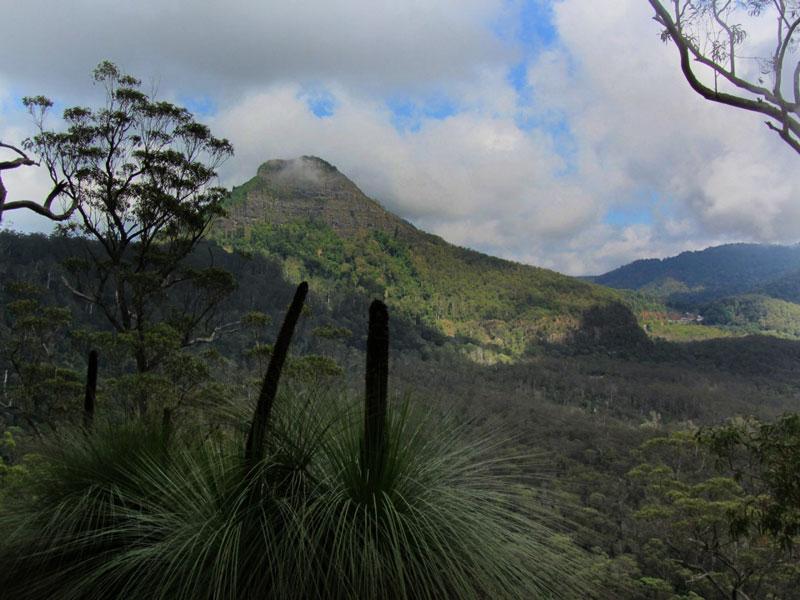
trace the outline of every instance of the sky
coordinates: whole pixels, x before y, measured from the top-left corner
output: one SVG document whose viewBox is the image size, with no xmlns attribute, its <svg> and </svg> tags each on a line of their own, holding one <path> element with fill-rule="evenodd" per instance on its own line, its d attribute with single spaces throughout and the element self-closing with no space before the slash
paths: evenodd
<svg viewBox="0 0 800 600">
<path fill-rule="evenodd" d="M 139 0 L 135 3 L 98 0 L 3 0 L 0 75 L 0 140 L 16 144 L 34 131 L 19 99 L 43 93 L 56 101 L 56 108 L 97 103 L 100 91 L 91 85 L 90 70 L 104 58 L 113 61 L 163 98 L 185 105 L 217 135 L 230 139 L 236 155 L 220 169 L 220 183 L 228 187 L 245 182 L 266 159 L 316 155 L 332 163 L 388 209 L 455 244 L 574 275 L 601 273 L 641 257 L 661 257 L 728 242 L 796 243 L 800 237 L 800 158 L 755 116 L 705 101 L 691 91 L 682 77 L 675 48 L 662 42 L 646 0 L 229 0 Z M 41 169 L 27 168 L 3 174 L 10 200 L 42 198 L 47 192 L 47 179 Z M 15 211 L 4 217 L 2 226 L 27 231 L 49 230 L 52 225 L 27 212 Z M 749 42 L 756 46 L 764 42 L 770 31 L 755 27 Z"/>
</svg>

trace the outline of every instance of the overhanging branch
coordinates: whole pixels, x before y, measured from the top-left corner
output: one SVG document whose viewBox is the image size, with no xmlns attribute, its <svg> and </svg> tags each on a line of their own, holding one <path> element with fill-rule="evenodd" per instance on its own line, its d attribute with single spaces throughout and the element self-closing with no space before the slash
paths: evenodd
<svg viewBox="0 0 800 600">
<path fill-rule="evenodd" d="M 710 101 L 761 114 L 768 117 L 781 125 L 767 124 L 771 129 L 777 132 L 796 152 L 800 153 L 800 123 L 788 113 L 797 109 L 797 103 L 784 100 L 779 92 L 755 85 L 735 74 L 702 54 L 683 33 L 680 26 L 659 0 L 648 0 L 656 15 L 654 19 L 665 28 L 666 32 L 678 49 L 683 75 L 693 90 L 706 99 Z M 749 98 L 712 89 L 701 82 L 693 70 L 694 60 L 710 68 L 730 83 L 745 92 L 759 97 Z M 791 36 L 796 30 L 796 24 L 788 30 Z"/>
<path fill-rule="evenodd" d="M 8 192 L 0 175 L 0 220 L 1 222 L 3 213 L 14 210 L 27 209 L 50 220 L 59 222 L 67 220 L 71 217 L 77 206 L 77 201 L 73 198 L 69 206 L 61 212 L 53 212 L 52 207 L 53 202 L 66 191 L 66 181 L 57 181 L 42 203 L 30 200 L 21 200 L 6 202 Z M 0 171 L 15 169 L 21 166 L 36 166 L 40 165 L 33 160 L 22 150 L 15 146 L 0 141 L 0 148 L 6 148 L 18 154 L 18 158 L 8 161 L 0 161 Z"/>
</svg>

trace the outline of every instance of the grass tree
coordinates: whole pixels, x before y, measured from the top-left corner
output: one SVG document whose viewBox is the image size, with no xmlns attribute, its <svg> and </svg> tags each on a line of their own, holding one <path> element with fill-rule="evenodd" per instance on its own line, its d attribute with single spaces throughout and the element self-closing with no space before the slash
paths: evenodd
<svg viewBox="0 0 800 600">
<path fill-rule="evenodd" d="M 8 533 L 0 543 L 0 588 L 18 599 L 52 597 L 67 599 L 135 597 L 160 599 L 311 598 L 330 600 L 373 598 L 574 598 L 586 591 L 575 575 L 583 564 L 580 554 L 555 539 L 547 511 L 532 516 L 523 509 L 511 471 L 515 461 L 497 457 L 499 441 L 493 436 L 470 440 L 450 421 L 418 410 L 412 403 L 388 401 L 388 311 L 380 301 L 371 305 L 364 408 L 310 386 L 277 393 L 279 374 L 308 289 L 300 285 L 283 324 L 255 412 L 241 420 L 247 435 L 197 435 L 199 431 L 169 431 L 150 417 L 112 425 L 99 419 L 92 431 L 64 432 L 46 441 L 28 482 L 0 510 L 0 527 Z"/>
</svg>

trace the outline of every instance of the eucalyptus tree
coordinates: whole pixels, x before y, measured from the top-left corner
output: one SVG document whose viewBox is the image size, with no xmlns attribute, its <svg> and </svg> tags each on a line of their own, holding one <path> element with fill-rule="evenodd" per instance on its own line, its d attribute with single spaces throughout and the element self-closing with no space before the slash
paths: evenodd
<svg viewBox="0 0 800 600">
<path fill-rule="evenodd" d="M 799 50 L 800 0 L 648 0 L 655 14 L 654 19 L 663 27 L 662 40 L 673 42 L 678 50 L 683 74 L 692 89 L 708 100 L 759 114 L 766 118 L 765 124 L 800 154 L 800 54 Z M 755 38 L 755 29 L 772 29 L 771 40 L 765 44 Z"/>
<path fill-rule="evenodd" d="M 72 294 L 100 310 L 119 337 L 129 345 L 137 374 L 153 373 L 175 351 L 200 342 L 213 340 L 220 329 L 212 325 L 215 309 L 234 287 L 232 275 L 212 266 L 192 266 L 188 260 L 213 220 L 222 213 L 226 190 L 215 185 L 218 167 L 234 153 L 229 141 L 213 136 L 208 127 L 196 121 L 188 109 L 157 99 L 142 90 L 141 81 L 122 72 L 113 62 L 101 62 L 93 72 L 94 83 L 104 90 L 104 102 L 96 108 L 76 106 L 64 110 L 62 130 L 47 129 L 45 122 L 53 101 L 41 95 L 22 99 L 36 123 L 36 134 L 22 144 L 45 167 L 59 197 L 69 206 L 69 215 L 57 226 L 62 233 L 85 238 L 84 255 L 66 260 L 67 274 L 62 280 Z M 138 410 L 147 411 L 147 394 L 138 398 Z"/>
</svg>

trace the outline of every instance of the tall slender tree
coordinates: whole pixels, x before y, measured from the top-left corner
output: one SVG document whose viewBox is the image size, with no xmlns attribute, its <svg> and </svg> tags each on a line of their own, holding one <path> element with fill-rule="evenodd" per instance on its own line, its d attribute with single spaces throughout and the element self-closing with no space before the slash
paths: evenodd
<svg viewBox="0 0 800 600">
<path fill-rule="evenodd" d="M 218 330 L 210 320 L 219 302 L 235 287 L 232 275 L 216 267 L 192 268 L 186 262 L 214 218 L 223 213 L 224 189 L 214 185 L 217 169 L 233 152 L 230 142 L 216 137 L 185 108 L 156 99 L 141 90 L 141 81 L 120 71 L 112 62 L 103 62 L 93 71 L 94 81 L 105 90 L 105 102 L 97 108 L 73 107 L 63 111 L 64 131 L 46 129 L 45 118 L 53 103 L 43 95 L 23 99 L 35 121 L 38 132 L 22 146 L 45 166 L 55 187 L 73 210 L 59 227 L 65 233 L 82 236 L 87 241 L 83 258 L 70 260 L 64 283 L 74 295 L 98 307 L 118 334 L 130 345 L 138 374 L 156 371 L 171 351 L 213 339 Z M 138 401 L 140 412 L 148 410 L 146 393 Z"/>
</svg>

